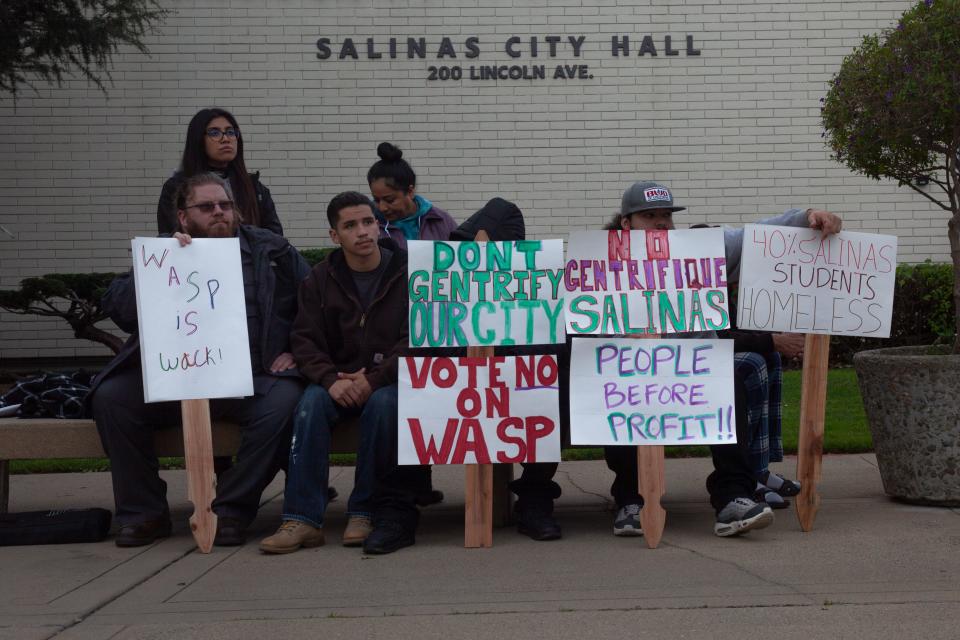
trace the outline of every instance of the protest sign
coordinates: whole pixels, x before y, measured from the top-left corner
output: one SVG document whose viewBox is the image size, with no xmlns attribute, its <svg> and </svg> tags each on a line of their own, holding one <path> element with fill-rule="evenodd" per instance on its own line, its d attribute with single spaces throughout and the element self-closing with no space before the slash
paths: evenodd
<svg viewBox="0 0 960 640">
<path fill-rule="evenodd" d="M 239 242 L 237 238 L 215 239 L 193 239 L 191 244 L 181 247 L 175 238 L 134 238 L 132 242 L 142 369 L 145 402 L 249 396 L 253 394 L 253 388 Z"/>
<path fill-rule="evenodd" d="M 560 285 L 563 273 L 562 240 L 524 240 L 497 242 L 449 242 L 409 241 L 408 275 L 410 347 L 524 345 L 564 342 Z"/>
<path fill-rule="evenodd" d="M 734 395 L 733 340 L 584 339 L 574 338 L 572 348 L 570 381 L 571 445 L 663 445 L 728 444 L 736 442 Z"/>
<path fill-rule="evenodd" d="M 449 357 L 403 357 L 399 364 L 399 413 L 398 464 L 475 464 L 560 461 L 559 396 L 557 359 L 551 355 L 531 356 Z"/>
<path fill-rule="evenodd" d="M 564 276 L 566 332 L 573 335 L 594 334 L 660 334 L 693 331 L 721 330 L 729 327 L 724 239 L 722 229 L 699 229 L 682 231 L 593 231 L 572 233 L 569 244 Z"/>
<path fill-rule="evenodd" d="M 745 229 L 738 296 L 737 324 L 739 328 L 770 331 L 877 337 L 890 337 L 896 265 L 897 238 L 893 236 L 848 232 L 824 236 L 820 231 L 812 229 L 763 225 L 747 225 Z"/>
</svg>

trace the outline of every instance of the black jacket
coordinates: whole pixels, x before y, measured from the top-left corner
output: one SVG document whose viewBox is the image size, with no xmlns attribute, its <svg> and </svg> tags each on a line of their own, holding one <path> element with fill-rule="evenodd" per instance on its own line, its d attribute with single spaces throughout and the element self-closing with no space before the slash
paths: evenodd
<svg viewBox="0 0 960 640">
<path fill-rule="evenodd" d="M 366 377 L 373 390 L 397 382 L 399 356 L 406 351 L 408 344 L 407 254 L 390 238 L 380 238 L 379 245 L 393 252 L 368 308 L 363 309 L 342 250 L 336 250 L 313 269 L 300 286 L 299 307 L 291 337 L 292 352 L 303 375 L 311 382 L 328 388 L 337 381 L 337 372 L 354 372 L 366 367 Z"/>
<path fill-rule="evenodd" d="M 279 354 L 290 351 L 289 336 L 297 309 L 297 292 L 300 283 L 309 271 L 309 267 L 297 250 L 284 238 L 264 229 L 243 225 L 238 230 L 251 248 L 256 281 L 258 313 L 261 320 L 259 350 L 262 356 L 261 366 L 264 372 L 269 372 L 270 366 Z M 114 279 L 103 296 L 103 308 L 119 328 L 131 335 L 116 356 L 91 383 L 91 395 L 101 382 L 121 367 L 139 365 L 139 342 L 135 285 L 132 270 Z M 299 376 L 296 368 L 273 375 L 287 377 Z"/>
<path fill-rule="evenodd" d="M 174 199 L 177 188 L 183 179 L 183 173 L 178 171 L 164 183 L 157 208 L 157 214 L 158 234 L 172 234 L 178 230 L 177 209 Z M 283 229 L 278 217 L 275 205 L 269 190 L 259 179 L 259 172 L 250 174 L 257 200 L 258 209 L 260 214 L 260 222 L 258 226 L 273 232 L 278 235 L 283 235 Z M 239 185 L 237 175 L 228 167 L 226 177 L 229 181 L 235 198 L 238 202 L 243 197 Z"/>
</svg>

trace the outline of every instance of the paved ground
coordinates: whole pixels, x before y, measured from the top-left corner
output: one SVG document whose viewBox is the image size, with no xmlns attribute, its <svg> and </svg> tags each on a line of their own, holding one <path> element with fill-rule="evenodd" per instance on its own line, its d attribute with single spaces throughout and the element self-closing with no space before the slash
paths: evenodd
<svg viewBox="0 0 960 640">
<path fill-rule="evenodd" d="M 641 539 L 613 538 L 607 491 L 611 476 L 602 462 L 563 463 L 559 477 L 565 492 L 557 507 L 565 539 L 546 543 L 533 542 L 510 529 L 497 529 L 494 549 L 468 550 L 462 547 L 462 468 L 434 468 L 435 484 L 448 495 L 445 503 L 425 510 L 416 547 L 378 558 L 336 545 L 344 524 L 344 498 L 334 503 L 328 521 L 328 546 L 279 557 L 261 556 L 255 543 L 278 525 L 281 483 L 272 484 L 248 545 L 201 555 L 193 546 L 186 524 L 189 513 L 182 472 L 167 472 L 176 526 L 175 537 L 142 549 L 119 549 L 109 541 L 99 544 L 0 548 L 0 639 L 280 638 L 284 637 L 405 638 L 463 637 L 480 638 L 731 638 L 960 638 L 960 510 L 916 507 L 891 502 L 883 494 L 873 455 L 828 456 L 824 459 L 821 507 L 813 533 L 802 533 L 792 510 L 780 511 L 773 527 L 735 539 L 716 539 L 703 487 L 710 460 L 668 460 L 667 528 L 659 549 L 648 550 Z M 112 506 L 107 474 L 14 476 L 11 489 L 11 510 L 21 511 L 60 507 Z M 334 468 L 333 481 L 344 497 L 351 486 L 352 468 Z M 782 467 L 791 476 L 796 461 L 788 460 Z"/>
</svg>

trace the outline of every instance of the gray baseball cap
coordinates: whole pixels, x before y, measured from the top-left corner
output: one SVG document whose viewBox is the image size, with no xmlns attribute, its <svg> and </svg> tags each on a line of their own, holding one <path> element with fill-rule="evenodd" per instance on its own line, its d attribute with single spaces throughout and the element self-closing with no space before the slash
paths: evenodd
<svg viewBox="0 0 960 640">
<path fill-rule="evenodd" d="M 635 183 L 625 191 L 622 198 L 621 215 L 626 216 L 640 211 L 652 209 L 668 209 L 673 212 L 685 210 L 685 207 L 675 206 L 672 193 L 666 186 L 650 181 L 642 181 Z"/>
</svg>

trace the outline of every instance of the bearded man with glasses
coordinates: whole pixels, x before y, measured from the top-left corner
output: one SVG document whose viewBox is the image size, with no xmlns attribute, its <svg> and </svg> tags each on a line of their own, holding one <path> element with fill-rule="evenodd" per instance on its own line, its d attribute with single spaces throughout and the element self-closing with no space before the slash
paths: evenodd
<svg viewBox="0 0 960 640">
<path fill-rule="evenodd" d="M 201 174 L 184 179 L 176 194 L 178 229 L 173 235 L 183 248 L 194 238 L 239 238 L 249 343 L 255 395 L 237 399 L 211 399 L 211 417 L 235 421 L 241 427 L 241 442 L 236 464 L 219 478 L 213 510 L 219 517 L 214 545 L 227 546 L 244 544 L 246 529 L 256 516 L 262 491 L 274 477 L 288 454 L 291 436 L 291 418 L 304 386 L 290 351 L 289 334 L 297 309 L 297 287 L 310 269 L 301 256 L 283 237 L 265 229 L 239 224 L 230 184 L 215 174 Z M 113 280 L 104 296 L 102 305 L 119 328 L 132 334 L 121 350 L 93 382 L 90 396 L 94 416 L 103 445 L 110 458 L 117 521 L 121 528 L 115 542 L 121 547 L 146 545 L 171 534 L 171 523 L 166 498 L 166 484 L 159 476 L 153 441 L 153 429 L 181 423 L 180 407 L 178 402 L 144 403 L 140 359 L 135 289 L 132 271 Z"/>
</svg>

